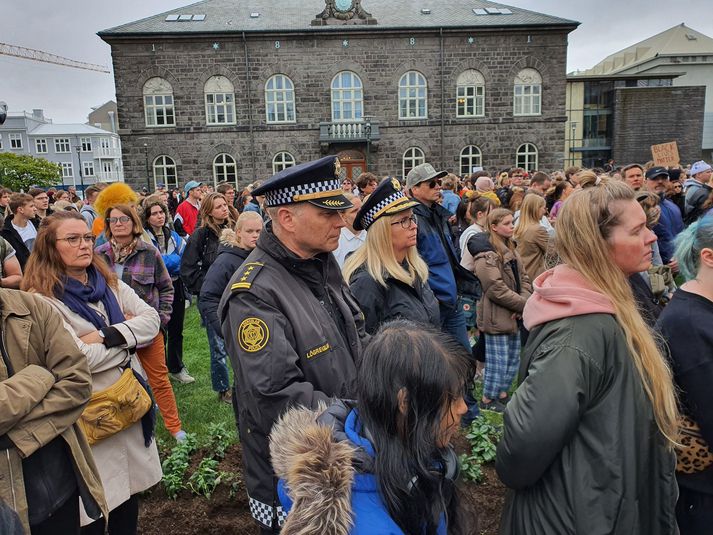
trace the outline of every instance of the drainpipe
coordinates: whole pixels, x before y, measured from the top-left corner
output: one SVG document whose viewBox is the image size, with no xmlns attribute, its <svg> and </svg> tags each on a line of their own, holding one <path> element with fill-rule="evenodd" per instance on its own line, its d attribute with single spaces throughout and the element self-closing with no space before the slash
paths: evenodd
<svg viewBox="0 0 713 535">
<path fill-rule="evenodd" d="M 248 98 L 247 97 L 248 109 L 248 121 L 251 150 L 251 156 L 250 156 L 253 175 L 253 181 L 257 178 L 255 156 L 255 145 L 252 110 L 251 95 L 250 88 L 251 78 L 248 53 L 248 49 L 245 32 L 243 30 L 242 34 L 242 38 L 244 46 L 244 52 L 246 73 Z"/>
<path fill-rule="evenodd" d="M 440 82 L 441 88 L 440 111 L 440 168 L 444 170 L 445 166 L 444 140 L 445 132 L 445 121 L 444 114 L 445 104 L 444 81 L 444 48 L 443 27 L 439 28 L 440 40 Z"/>
</svg>

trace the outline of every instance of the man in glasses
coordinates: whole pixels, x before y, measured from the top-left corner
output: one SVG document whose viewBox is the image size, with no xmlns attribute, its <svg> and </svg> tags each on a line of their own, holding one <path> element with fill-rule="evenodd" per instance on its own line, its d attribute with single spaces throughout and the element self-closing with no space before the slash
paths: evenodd
<svg viewBox="0 0 713 535">
<path fill-rule="evenodd" d="M 31 195 L 23 193 L 16 193 L 11 196 L 9 206 L 12 213 L 12 218 L 6 218 L 2 231 L 2 236 L 13 248 L 16 252 L 16 256 L 23 271 L 29 257 L 37 235 L 37 230 L 32 221 L 35 217 L 37 212 L 35 205 L 34 199 Z"/>
<path fill-rule="evenodd" d="M 460 255 L 457 244 L 452 235 L 448 220 L 451 214 L 437 202 L 440 196 L 441 186 L 441 179 L 447 175 L 446 171 L 437 172 L 429 162 L 414 167 L 406 176 L 406 193 L 419 203 L 412 209 L 418 220 L 417 248 L 420 255 L 428 265 L 429 271 L 428 283 L 439 303 L 442 330 L 450 334 L 469 351 L 471 350 L 465 319 L 459 300 L 459 293 L 480 298 L 480 286 L 474 275 L 461 266 L 459 261 Z M 465 399 L 470 411 L 463 417 L 463 423 L 468 423 L 477 416 L 477 405 L 470 395 Z"/>
</svg>

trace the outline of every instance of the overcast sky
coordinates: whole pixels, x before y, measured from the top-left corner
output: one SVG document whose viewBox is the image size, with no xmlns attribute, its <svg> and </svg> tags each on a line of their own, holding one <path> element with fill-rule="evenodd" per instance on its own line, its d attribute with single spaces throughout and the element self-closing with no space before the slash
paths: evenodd
<svg viewBox="0 0 713 535">
<path fill-rule="evenodd" d="M 185 0 L 1 0 L 0 5 L 0 42 L 41 50 L 80 61 L 111 66 L 110 48 L 95 35 L 98 31 L 193 3 Z M 582 25 L 569 36 L 568 71 L 592 67 L 608 55 L 680 23 L 713 37 L 713 0 L 686 0 L 679 2 L 656 0 L 514 0 L 505 4 L 579 21 Z M 91 107 L 115 99 L 113 75 L 80 70 L 0 55 L 0 99 L 7 102 L 11 112 L 43 107 L 46 116 L 58 123 L 84 123 Z M 446 0 L 421 0 L 424 6 L 431 2 Z M 365 7 L 369 2 L 389 0 L 363 0 Z"/>
</svg>

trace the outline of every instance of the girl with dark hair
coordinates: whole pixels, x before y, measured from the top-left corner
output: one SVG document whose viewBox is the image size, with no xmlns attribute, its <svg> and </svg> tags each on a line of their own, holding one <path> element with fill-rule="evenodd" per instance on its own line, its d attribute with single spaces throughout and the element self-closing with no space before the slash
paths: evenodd
<svg viewBox="0 0 713 535">
<path fill-rule="evenodd" d="M 565 180 L 558 183 L 555 187 L 552 196 L 554 203 L 550 211 L 550 219 L 555 220 L 564 202 L 574 189 L 571 183 Z"/>
<path fill-rule="evenodd" d="M 437 535 L 466 533 L 454 483 L 458 470 L 456 457 L 450 443 L 467 408 L 463 398 L 464 388 L 469 371 L 468 357 L 462 345 L 435 329 L 404 320 L 383 324 L 364 353 L 359 366 L 357 381 L 358 402 L 338 401 L 321 413 L 295 408 L 287 412 L 272 429 L 270 450 L 275 473 L 281 478 L 278 489 L 282 504 L 288 514 L 282 533 L 328 533 L 332 535 L 401 534 Z"/>
</svg>

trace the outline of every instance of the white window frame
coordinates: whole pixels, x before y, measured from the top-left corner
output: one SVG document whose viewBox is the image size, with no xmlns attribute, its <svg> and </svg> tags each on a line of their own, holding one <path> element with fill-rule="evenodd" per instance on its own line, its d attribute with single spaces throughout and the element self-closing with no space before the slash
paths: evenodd
<svg viewBox="0 0 713 535">
<path fill-rule="evenodd" d="M 456 116 L 460 118 L 485 117 L 485 81 L 483 76 L 479 71 L 472 69 L 461 72 L 457 80 L 456 95 Z"/>
<path fill-rule="evenodd" d="M 9 133 L 9 146 L 10 150 L 22 150 L 23 146 L 22 133 Z"/>
<path fill-rule="evenodd" d="M 276 153 L 272 160 L 273 175 L 285 169 L 296 165 L 296 161 L 293 155 L 285 150 L 280 152 Z"/>
<path fill-rule="evenodd" d="M 334 76 L 330 85 L 331 93 L 331 110 L 333 122 L 359 122 L 363 120 L 363 84 L 361 79 L 355 72 L 346 70 L 347 71 L 341 71 Z"/>
<path fill-rule="evenodd" d="M 411 169 L 420 164 L 425 163 L 425 155 L 422 148 L 413 146 L 415 147 L 410 147 L 405 150 L 402 156 L 402 177 L 405 179 L 406 176 Z"/>
<path fill-rule="evenodd" d="M 207 125 L 213 126 L 218 125 L 232 125 L 236 124 L 235 94 L 233 85 L 227 77 L 217 75 L 209 78 L 204 87 L 204 93 L 206 120 Z"/>
<path fill-rule="evenodd" d="M 157 188 L 158 183 L 163 183 L 168 188 L 178 188 L 178 182 L 177 167 L 174 159 L 167 155 L 159 155 L 154 160 L 152 164 L 152 168 L 154 183 L 154 189 Z M 169 179 L 169 170 L 173 169 L 173 179 Z"/>
<path fill-rule="evenodd" d="M 38 138 L 36 139 L 35 140 L 35 149 L 37 154 L 44 154 L 48 153 L 48 149 L 47 142 L 46 138 Z"/>
<path fill-rule="evenodd" d="M 73 163 L 71 162 L 61 162 L 62 178 L 73 178 Z"/>
<path fill-rule="evenodd" d="M 269 124 L 275 124 L 296 123 L 295 97 L 294 85 L 291 79 L 285 75 L 280 73 L 272 76 L 268 79 L 265 85 L 265 102 L 266 122 Z"/>
<path fill-rule="evenodd" d="M 528 172 L 536 171 L 538 169 L 539 151 L 536 145 L 529 143 L 524 143 L 519 146 L 516 152 L 516 166 L 521 168 Z"/>
<path fill-rule="evenodd" d="M 172 87 L 169 82 L 161 78 L 156 77 L 150 79 L 144 84 L 143 91 L 143 95 L 145 115 L 145 123 L 147 128 L 160 128 L 173 127 L 176 125 L 175 116 L 175 110 Z"/>
<path fill-rule="evenodd" d="M 213 174 L 214 184 L 217 188 L 217 184 L 221 182 L 229 182 L 237 187 L 237 164 L 235 158 L 231 155 L 227 153 L 222 153 L 215 156 L 213 163 Z M 232 173 L 232 179 L 230 176 Z"/>
<path fill-rule="evenodd" d="M 528 68 L 520 71 L 515 78 L 513 92 L 513 116 L 540 116 L 542 113 L 542 78 L 539 72 L 534 69 Z"/>
<path fill-rule="evenodd" d="M 418 71 L 412 70 L 403 74 L 399 81 L 398 87 L 399 101 L 398 111 L 400 120 L 419 120 L 428 118 L 428 84 L 425 76 Z"/>
<path fill-rule="evenodd" d="M 71 149 L 70 138 L 55 138 L 54 141 L 55 153 L 61 154 L 66 153 L 70 153 Z"/>
<path fill-rule="evenodd" d="M 92 177 L 95 175 L 94 162 L 92 161 L 84 161 L 86 162 L 82 162 L 82 168 L 83 176 L 86 177 Z"/>
<path fill-rule="evenodd" d="M 80 140 L 81 148 L 81 152 L 88 153 L 88 152 L 92 152 L 92 139 L 89 137 L 81 137 Z"/>
<path fill-rule="evenodd" d="M 473 167 L 482 167 L 482 152 L 478 146 L 472 145 L 468 145 L 461 150 L 459 159 L 460 165 L 460 174 L 463 176 L 473 173 Z"/>
</svg>

